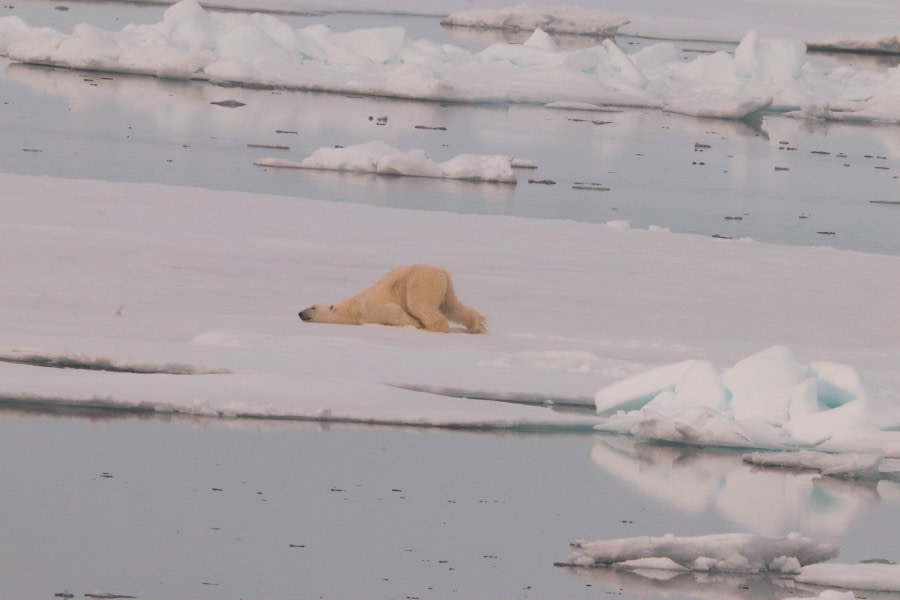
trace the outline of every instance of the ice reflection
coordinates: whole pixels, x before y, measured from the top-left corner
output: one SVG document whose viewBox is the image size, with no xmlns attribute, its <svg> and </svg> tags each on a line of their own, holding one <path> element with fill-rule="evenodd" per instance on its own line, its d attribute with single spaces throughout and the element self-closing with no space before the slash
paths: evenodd
<svg viewBox="0 0 900 600">
<path fill-rule="evenodd" d="M 816 597 L 824 588 L 799 583 L 790 579 L 764 574 L 748 576 L 714 575 L 695 572 L 690 573 L 672 572 L 649 569 L 637 570 L 621 570 L 605 568 L 590 568 L 566 567 L 566 571 L 591 585 L 634 597 L 673 598 L 688 598 L 700 600 L 779 600 L 795 596 Z M 870 600 L 900 600 L 900 594 L 866 591 L 864 597 Z"/>
<path fill-rule="evenodd" d="M 641 443 L 625 438 L 600 438 L 593 445 L 592 458 L 597 466 L 648 497 L 664 502 L 684 512 L 698 514 L 712 510 L 734 523 L 740 530 L 769 535 L 782 535 L 796 530 L 814 536 L 830 536 L 844 534 L 865 513 L 881 502 L 897 502 L 899 485 L 893 481 L 844 480 L 821 476 L 814 472 L 785 469 L 756 468 L 743 463 L 740 452 Z"/>
</svg>

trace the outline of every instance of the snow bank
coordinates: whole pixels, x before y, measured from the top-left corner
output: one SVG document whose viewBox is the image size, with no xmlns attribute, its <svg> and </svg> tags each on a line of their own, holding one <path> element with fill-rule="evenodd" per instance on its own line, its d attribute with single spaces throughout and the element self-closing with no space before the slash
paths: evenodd
<svg viewBox="0 0 900 600">
<path fill-rule="evenodd" d="M 846 564 L 832 563 L 804 566 L 796 577 L 796 582 L 848 589 L 893 592 L 900 591 L 900 565 L 892 563 L 874 563 Z"/>
<path fill-rule="evenodd" d="M 745 573 L 774 572 L 788 574 L 797 573 L 802 566 L 827 560 L 838 556 L 837 546 L 819 543 L 795 533 L 779 538 L 740 533 L 690 537 L 679 537 L 669 534 L 662 537 L 647 536 L 610 540 L 574 541 L 571 554 L 557 564 L 562 566 L 611 567 L 627 569 L 650 568 L 668 570 L 682 570 L 731 573 Z"/>
<path fill-rule="evenodd" d="M 70 35 L 49 28 L 31 28 L 15 17 L 0 18 L 0 51 L 16 61 L 81 69 L 122 72 L 173 78 L 192 78 L 220 83 L 376 95 L 417 99 L 480 102 L 568 103 L 649 107 L 706 117 L 741 118 L 768 107 L 794 111 L 798 116 L 900 123 L 898 67 L 884 72 L 845 67 L 829 70 L 808 63 L 803 43 L 762 39 L 752 32 L 746 35 L 733 56 L 721 51 L 685 62 L 671 43 L 656 44 L 628 56 L 611 39 L 589 48 L 561 51 L 545 31 L 537 28 L 525 44 L 496 43 L 478 52 L 425 40 L 409 40 L 400 26 L 335 33 L 322 24 L 296 29 L 270 15 L 208 13 L 194 0 L 184 0 L 167 9 L 160 24 L 130 25 L 115 33 L 84 24 L 76 25 Z"/>
<path fill-rule="evenodd" d="M 516 183 L 516 176 L 513 170 L 511 157 L 496 155 L 480 155 L 462 154 L 440 163 L 430 160 L 424 150 L 418 149 L 403 151 L 395 148 L 381 141 L 374 141 L 345 147 L 322 147 L 300 162 L 274 158 L 265 158 L 254 161 L 258 166 L 306 169 L 343 171 L 389 175 L 455 179 L 501 183 Z"/>
<path fill-rule="evenodd" d="M 602 12 L 569 5 L 537 7 L 524 3 L 515 6 L 498 9 L 483 9 L 469 10 L 452 13 L 441 21 L 442 25 L 531 31 L 541 29 L 549 33 L 590 35 L 601 37 L 612 37 L 620 27 L 629 23 L 628 19 L 621 15 L 607 14 Z"/>
<path fill-rule="evenodd" d="M 770 452 L 766 453 L 756 452 L 744 455 L 743 461 L 751 464 L 764 466 L 785 467 L 818 471 L 825 475 L 853 478 L 877 478 L 880 474 L 879 468 L 884 458 L 878 454 L 833 454 L 811 451 L 798 451 L 796 452 Z"/>
<path fill-rule="evenodd" d="M 893 455 L 900 451 L 898 429 L 900 421 L 895 399 L 891 394 L 871 391 L 851 366 L 827 362 L 799 363 L 788 346 L 773 346 L 740 361 L 722 373 L 710 361 L 693 360 L 654 369 L 603 388 L 595 394 L 596 410 L 610 416 L 602 429 L 632 433 L 643 438 L 695 444 L 769 448 L 806 447 L 846 450 L 850 438 L 859 440 L 861 431 L 872 431 L 871 446 L 880 454 L 884 439 L 890 439 L 887 451 Z"/>
</svg>

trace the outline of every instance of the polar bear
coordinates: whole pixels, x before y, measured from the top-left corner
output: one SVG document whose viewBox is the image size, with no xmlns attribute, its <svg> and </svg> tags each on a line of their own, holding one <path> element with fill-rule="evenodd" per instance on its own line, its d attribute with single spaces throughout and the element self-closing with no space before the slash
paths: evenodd
<svg viewBox="0 0 900 600">
<path fill-rule="evenodd" d="M 301 320 L 309 322 L 345 324 L 378 324 L 398 326 L 411 326 L 434 332 L 448 333 L 448 321 L 463 324 L 467 333 L 481 333 L 485 331 L 486 323 L 485 317 L 473 309 L 459 302 L 452 286 L 450 275 L 446 270 L 428 265 L 414 264 L 391 270 L 380 280 L 360 293 L 335 304 L 317 304 L 303 310 L 298 314 Z"/>
</svg>

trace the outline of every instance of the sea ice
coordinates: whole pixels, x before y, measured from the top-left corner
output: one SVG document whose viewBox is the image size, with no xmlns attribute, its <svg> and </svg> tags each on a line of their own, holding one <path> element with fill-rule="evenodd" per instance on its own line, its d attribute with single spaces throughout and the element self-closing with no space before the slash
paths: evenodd
<svg viewBox="0 0 900 600">
<path fill-rule="evenodd" d="M 732 573 L 755 573 L 768 571 L 789 574 L 798 573 L 802 566 L 831 559 L 838 555 L 838 547 L 820 543 L 792 532 L 786 537 L 770 537 L 744 533 L 733 533 L 688 537 L 680 537 L 669 534 L 662 537 L 647 536 L 609 540 L 577 541 L 572 544 L 574 550 L 558 565 L 627 568 L 653 568 Z"/>
<path fill-rule="evenodd" d="M 533 31 L 539 29 L 552 33 L 576 34 L 608 37 L 614 35 L 619 28 L 629 23 L 628 19 L 621 15 L 608 14 L 571 5 L 565 5 L 534 7 L 526 3 L 499 9 L 478 9 L 454 12 L 441 21 L 442 25 Z"/>
<path fill-rule="evenodd" d="M 832 587 L 838 587 L 846 589 L 894 592 L 900 591 L 900 564 L 885 562 L 871 562 L 854 564 L 832 563 L 804 566 L 795 578 L 797 582 Z"/>
<path fill-rule="evenodd" d="M 133 73 L 169 78 L 199 79 L 220 83 L 463 102 L 511 102 L 566 105 L 614 105 L 656 108 L 703 117 L 740 118 L 769 107 L 801 117 L 900 123 L 900 67 L 881 71 L 849 67 L 827 69 L 808 62 L 803 42 L 765 39 L 750 30 L 732 55 L 722 51 L 684 61 L 671 43 L 654 44 L 629 55 L 608 38 L 594 47 L 562 51 L 545 31 L 538 28 L 524 44 L 495 43 L 477 52 L 428 40 L 410 40 L 402 27 L 367 28 L 338 33 L 319 23 L 296 29 L 271 15 L 206 12 L 195 0 L 183 0 L 166 9 L 162 22 L 148 25 L 127 25 L 116 33 L 85 24 L 76 25 L 70 35 L 50 28 L 30 27 L 17 17 L 0 18 L 0 51 L 14 61 L 72 68 Z"/>
<path fill-rule="evenodd" d="M 900 269 L 900 257 L 729 241 L 601 224 L 408 210 L 230 191 L 0 174 L 4 218 L 0 220 L 0 317 L 4 347 L 0 362 L 0 398 L 37 406 L 69 405 L 209 415 L 310 419 L 431 426 L 591 431 L 595 426 L 639 437 L 758 448 L 797 447 L 798 440 L 830 437 L 815 449 L 900 456 L 899 432 L 885 430 L 900 421 L 892 396 L 900 387 L 896 366 L 898 331 L 892 312 L 900 299 L 893 275 Z M 296 312 L 305 305 L 351 296 L 393 267 L 414 261 L 440 265 L 451 271 L 458 294 L 492 320 L 486 336 L 444 335 L 380 326 L 301 325 Z M 755 417 L 735 420 L 720 365 L 779 340 L 798 353 L 842 362 L 798 361 L 782 349 L 745 362 L 727 381 L 752 391 L 748 378 L 772 379 L 775 372 L 804 378 L 792 388 L 789 376 L 774 391 L 791 389 Z M 580 403 L 615 381 L 623 381 L 603 412 L 568 412 L 541 405 L 541 400 Z M 622 379 L 667 362 L 676 366 L 649 378 Z M 808 292 L 823 281 L 839 282 L 816 296 Z"/>
<path fill-rule="evenodd" d="M 856 450 L 895 455 L 900 452 L 900 436 L 896 435 L 900 417 L 892 394 L 870 390 L 851 366 L 822 361 L 802 365 L 786 346 L 774 346 L 747 357 L 721 373 L 710 362 L 694 360 L 652 369 L 599 390 L 595 396 L 596 410 L 609 418 L 600 428 L 613 431 L 627 432 L 645 438 L 703 445 L 772 448 L 814 447 L 847 451 L 846 440 L 864 430 L 882 431 L 883 435 L 870 438 L 871 446 L 862 443 Z M 864 471 L 871 466 L 861 465 L 856 468 Z"/>
<path fill-rule="evenodd" d="M 416 149 L 404 151 L 377 140 L 357 145 L 342 147 L 324 147 L 317 150 L 310 156 L 299 161 L 293 161 L 276 158 L 265 158 L 254 161 L 257 166 L 372 173 L 386 175 L 407 176 L 454 179 L 501 183 L 516 183 L 516 176 L 513 170 L 511 157 L 496 155 L 481 155 L 461 154 L 440 163 L 430 160 L 424 150 Z"/>
</svg>

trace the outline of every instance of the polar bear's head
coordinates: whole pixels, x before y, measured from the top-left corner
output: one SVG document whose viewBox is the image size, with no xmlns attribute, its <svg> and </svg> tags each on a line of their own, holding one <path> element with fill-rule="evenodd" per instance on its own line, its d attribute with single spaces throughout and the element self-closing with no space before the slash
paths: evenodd
<svg viewBox="0 0 900 600">
<path fill-rule="evenodd" d="M 323 304 L 316 304 L 299 312 L 299 316 L 301 320 L 306 322 L 329 323 L 333 323 L 337 321 L 337 316 L 335 310 L 335 305 Z"/>
</svg>

